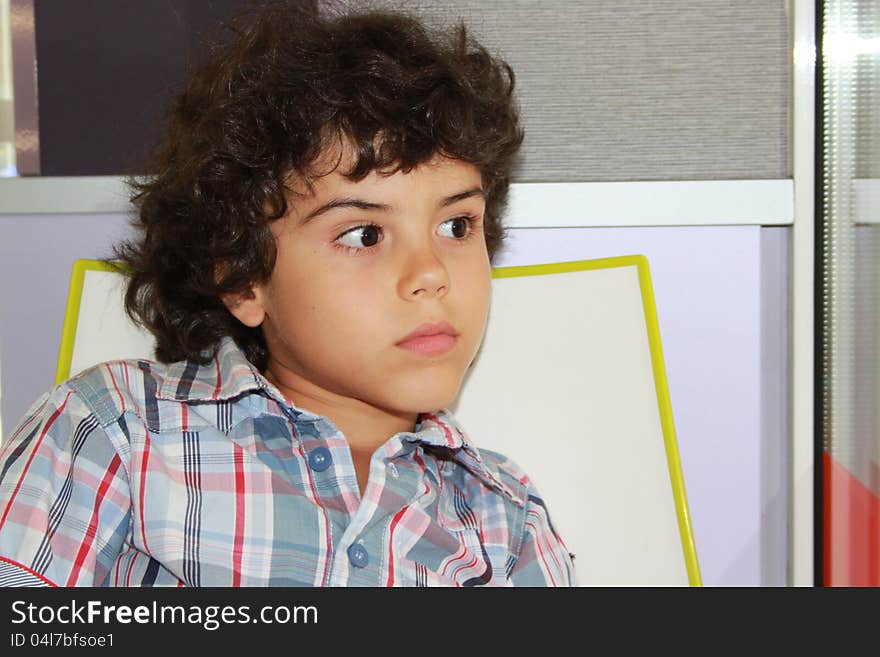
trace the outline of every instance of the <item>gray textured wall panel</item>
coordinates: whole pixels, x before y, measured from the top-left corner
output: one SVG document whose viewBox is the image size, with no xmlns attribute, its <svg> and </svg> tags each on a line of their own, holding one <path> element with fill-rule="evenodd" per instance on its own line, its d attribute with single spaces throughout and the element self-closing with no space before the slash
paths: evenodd
<svg viewBox="0 0 880 657">
<path fill-rule="evenodd" d="M 514 0 L 380 0 L 373 5 L 411 8 L 442 22 L 465 19 L 486 45 L 509 61 L 517 74 L 526 134 L 524 159 L 516 178 L 522 182 L 703 179 L 773 179 L 790 177 L 791 42 L 787 3 L 780 0 L 700 0 L 695 2 L 620 0 L 612 3 L 593 0 L 552 0 L 545 2 Z"/>
<path fill-rule="evenodd" d="M 862 50 L 869 50 L 858 55 L 854 74 L 855 94 L 855 129 L 858 136 L 855 156 L 856 178 L 880 178 L 880 100 L 880 54 L 874 49 L 863 46 Z M 880 2 L 866 2 L 856 10 L 860 30 L 860 37 L 865 40 L 876 39 L 880 34 Z"/>
</svg>

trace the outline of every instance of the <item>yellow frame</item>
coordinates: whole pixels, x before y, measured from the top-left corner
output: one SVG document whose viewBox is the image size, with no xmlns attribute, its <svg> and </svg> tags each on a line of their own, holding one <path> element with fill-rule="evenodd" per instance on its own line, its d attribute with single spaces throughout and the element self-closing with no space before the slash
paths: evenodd
<svg viewBox="0 0 880 657">
<path fill-rule="evenodd" d="M 674 425 L 654 296 L 647 258 L 641 254 L 617 257 L 537 265 L 502 267 L 492 269 L 493 278 L 503 278 L 552 274 L 632 266 L 637 266 L 650 350 L 655 384 L 667 459 L 680 534 L 690 586 L 702 586 L 701 578 Z M 56 385 L 69 377 L 85 275 L 86 271 L 103 271 L 118 272 L 123 271 L 119 266 L 106 261 L 79 259 L 73 265 L 55 379 Z"/>
<path fill-rule="evenodd" d="M 696 550 L 674 425 L 654 296 L 647 257 L 642 254 L 617 257 L 536 265 L 503 267 L 493 269 L 493 278 L 504 278 L 576 272 L 580 271 L 633 266 L 637 268 L 651 356 L 654 379 L 669 471 L 683 552 L 690 586 L 702 586 L 702 582 Z"/>
</svg>

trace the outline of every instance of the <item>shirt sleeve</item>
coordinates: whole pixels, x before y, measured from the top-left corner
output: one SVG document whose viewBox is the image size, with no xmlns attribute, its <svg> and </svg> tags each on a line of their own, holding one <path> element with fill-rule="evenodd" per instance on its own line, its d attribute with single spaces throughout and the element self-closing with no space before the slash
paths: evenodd
<svg viewBox="0 0 880 657">
<path fill-rule="evenodd" d="M 576 577 L 572 557 L 552 523 L 544 501 L 532 488 L 526 502 L 523 535 L 519 554 L 510 575 L 511 583 L 515 586 L 530 587 L 558 586 L 567 587 L 576 586 Z"/>
<path fill-rule="evenodd" d="M 99 586 L 104 583 L 121 549 L 128 530 L 131 505 L 128 478 L 119 454 L 96 417 L 72 389 L 63 384 L 36 402 L 7 441 L 0 445 L 0 586 Z"/>
</svg>

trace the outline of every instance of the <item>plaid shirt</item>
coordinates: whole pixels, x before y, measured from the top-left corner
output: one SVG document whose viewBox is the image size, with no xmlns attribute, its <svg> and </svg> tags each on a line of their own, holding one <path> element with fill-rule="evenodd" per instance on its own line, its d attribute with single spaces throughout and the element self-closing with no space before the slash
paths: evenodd
<svg viewBox="0 0 880 657">
<path fill-rule="evenodd" d="M 188 361 L 166 365 L 145 361 L 119 361 L 101 364 L 56 387 L 35 404 L 0 452 L 0 584 L 82 586 L 362 586 L 574 585 L 574 566 L 538 492 L 517 466 L 499 454 L 474 448 L 448 412 L 421 415 L 414 431 L 391 436 L 371 457 L 368 485 L 361 497 L 348 445 L 340 431 L 326 418 L 294 407 L 251 365 L 231 340 L 225 340 L 213 362 L 203 367 Z"/>
</svg>

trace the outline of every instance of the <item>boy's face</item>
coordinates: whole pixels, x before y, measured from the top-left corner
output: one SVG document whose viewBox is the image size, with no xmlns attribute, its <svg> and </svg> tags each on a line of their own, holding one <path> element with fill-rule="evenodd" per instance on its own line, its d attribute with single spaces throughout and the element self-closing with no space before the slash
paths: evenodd
<svg viewBox="0 0 880 657">
<path fill-rule="evenodd" d="M 479 171 L 472 165 L 439 156 L 409 172 L 384 175 L 375 171 L 359 182 L 351 181 L 339 172 L 347 170 L 345 161 L 331 173 L 316 180 L 313 193 L 293 197 L 290 212 L 272 225 L 278 256 L 270 281 L 253 289 L 254 297 L 228 306 L 239 319 L 250 326 L 263 325 L 269 351 L 269 372 L 276 381 L 293 382 L 325 400 L 355 400 L 398 415 L 437 410 L 452 403 L 483 336 L 490 301 L 491 269 L 482 229 L 485 204 Z"/>
</svg>

